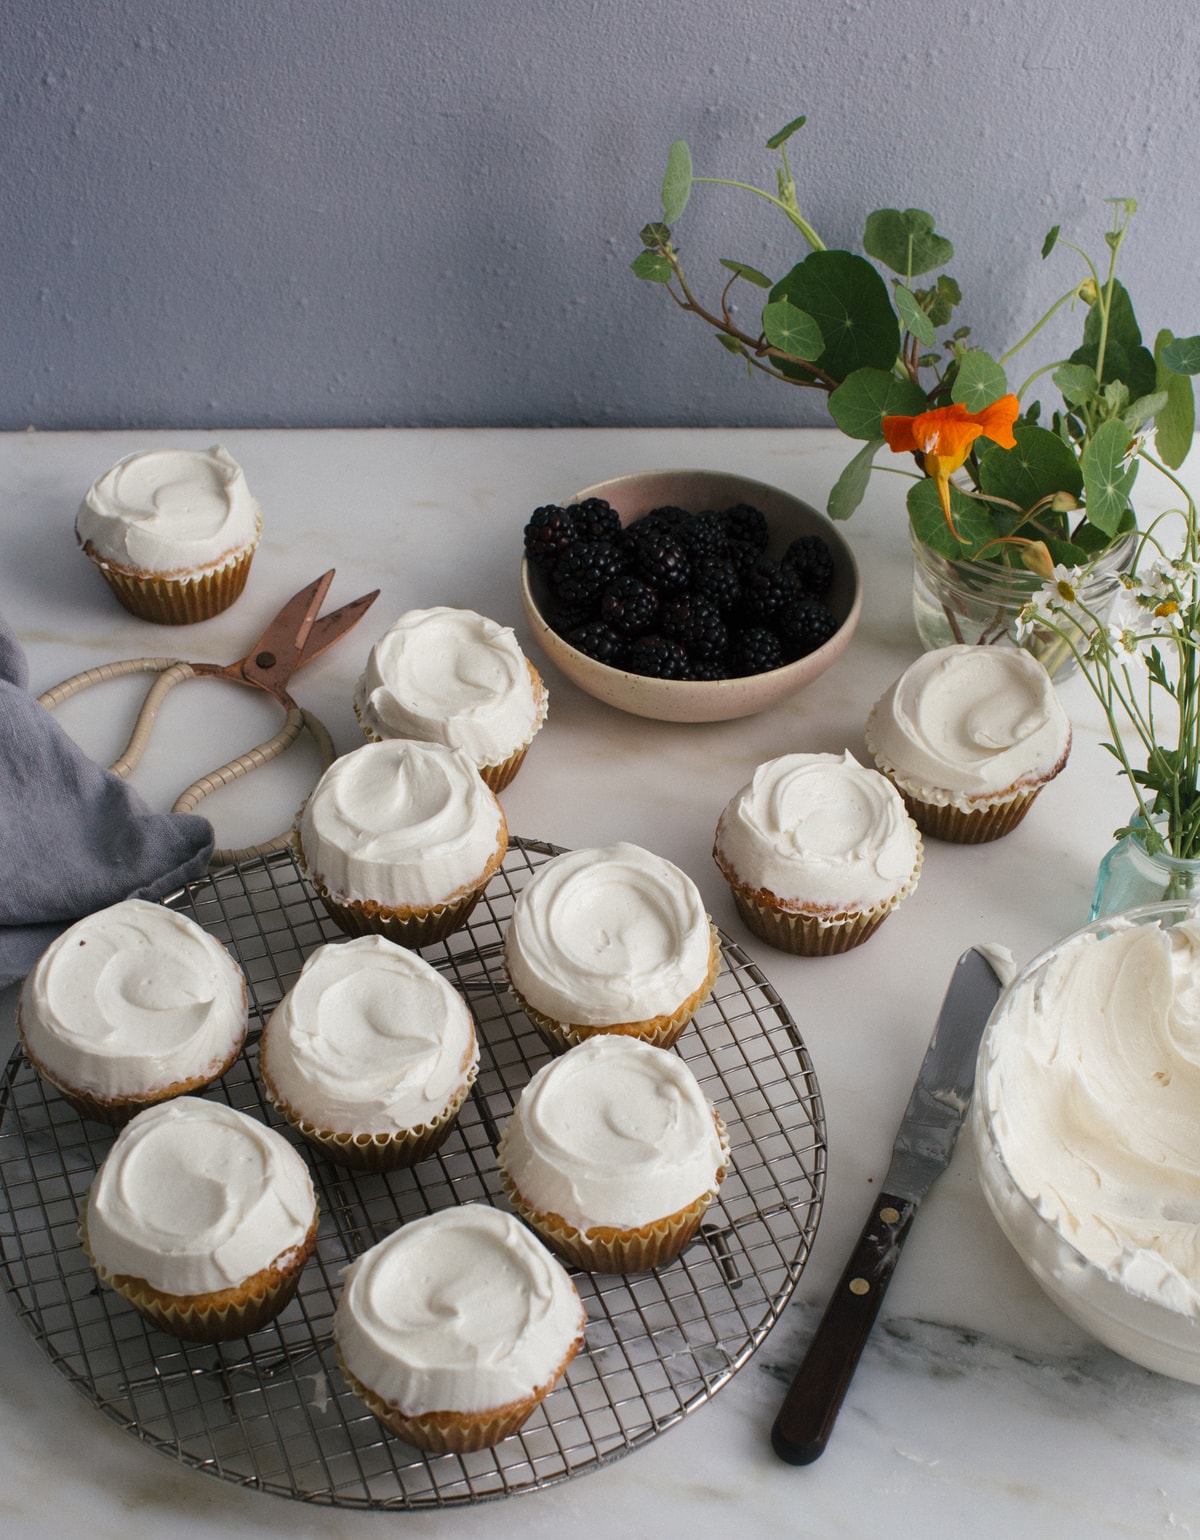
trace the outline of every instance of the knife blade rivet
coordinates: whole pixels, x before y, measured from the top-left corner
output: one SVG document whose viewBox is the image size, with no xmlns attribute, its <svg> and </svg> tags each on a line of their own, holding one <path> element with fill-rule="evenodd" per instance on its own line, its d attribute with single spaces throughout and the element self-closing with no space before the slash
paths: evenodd
<svg viewBox="0 0 1200 1540">
<path fill-rule="evenodd" d="M 869 1292 L 870 1288 L 869 1282 L 860 1276 L 850 1280 L 848 1285 L 850 1292 L 858 1296 L 862 1296 Z"/>
<path fill-rule="evenodd" d="M 879 1217 L 882 1222 L 889 1224 L 893 1224 L 898 1222 L 900 1218 L 900 1214 L 898 1210 L 891 1206 L 883 1208 L 880 1212 Z"/>
</svg>

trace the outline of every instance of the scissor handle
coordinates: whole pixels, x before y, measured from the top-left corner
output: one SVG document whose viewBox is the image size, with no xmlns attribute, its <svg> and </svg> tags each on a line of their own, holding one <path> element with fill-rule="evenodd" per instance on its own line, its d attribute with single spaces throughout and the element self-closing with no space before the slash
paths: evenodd
<svg viewBox="0 0 1200 1540">
<path fill-rule="evenodd" d="M 171 811 L 189 813 L 210 793 L 266 763 L 289 747 L 306 727 L 316 743 L 322 759 L 322 770 L 327 769 L 337 754 L 331 737 L 324 725 L 307 710 L 294 706 L 289 709 L 285 723 L 275 736 L 234 760 L 208 773 L 186 789 L 174 803 Z M 232 849 L 215 849 L 210 861 L 216 865 L 232 864 L 282 848 L 290 842 L 291 826 L 273 838 L 257 845 Z"/>
<path fill-rule="evenodd" d="M 171 658 L 142 658 L 101 665 L 72 676 L 38 697 L 39 703 L 49 710 L 84 689 L 111 679 L 141 673 L 159 673 L 159 677 L 148 691 L 130 737 L 118 760 L 108 767 L 111 772 L 125 779 L 141 759 L 163 700 L 176 684 L 198 675 L 188 662 Z M 172 812 L 191 812 L 206 795 L 264 765 L 291 746 L 306 727 L 318 747 L 324 771 L 337 755 L 332 738 L 322 723 L 308 711 L 292 705 L 282 728 L 270 739 L 201 777 L 182 793 L 173 805 Z M 230 864 L 278 849 L 290 842 L 290 827 L 272 839 L 252 847 L 213 850 L 212 864 Z"/>
</svg>

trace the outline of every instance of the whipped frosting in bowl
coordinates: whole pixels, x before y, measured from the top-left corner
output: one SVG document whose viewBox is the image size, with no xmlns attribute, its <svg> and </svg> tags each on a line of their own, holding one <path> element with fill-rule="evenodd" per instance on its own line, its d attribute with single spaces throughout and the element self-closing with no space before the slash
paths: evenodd
<svg viewBox="0 0 1200 1540">
<path fill-rule="evenodd" d="M 847 750 L 843 755 L 790 753 L 757 766 L 750 781 L 729 800 L 719 819 L 714 853 L 725 875 L 748 887 L 763 890 L 785 906 L 838 912 L 850 907 L 867 908 L 892 898 L 913 881 L 921 857 L 921 838 L 895 789 L 882 775 L 859 764 Z"/>
<path fill-rule="evenodd" d="M 270 1016 L 260 1044 L 260 1068 L 273 1100 L 304 1126 L 340 1134 L 394 1136 L 431 1125 L 461 1100 L 476 1076 L 479 1053 L 471 1013 L 464 1000 L 436 969 L 415 953 L 377 934 L 324 945 L 309 955 L 298 979 Z"/>
<path fill-rule="evenodd" d="M 282 1135 L 254 1118 L 221 1102 L 184 1096 L 139 1113 L 118 1135 L 93 1181 L 85 1206 L 88 1253 L 103 1278 L 135 1278 L 166 1294 L 190 1297 L 235 1288 L 266 1268 L 303 1253 L 316 1218 L 316 1199 L 306 1163 Z"/>
<path fill-rule="evenodd" d="M 594 1226 L 637 1227 L 672 1215 L 717 1190 L 730 1156 L 722 1125 L 688 1065 L 677 1054 L 624 1036 L 600 1035 L 583 1042 L 542 1067 L 527 1084 L 502 1133 L 497 1157 L 507 1180 L 529 1207 L 558 1217 L 584 1234 Z"/>
<path fill-rule="evenodd" d="M 127 455 L 95 482 L 84 497 L 75 521 L 79 545 L 90 545 L 95 557 L 129 570 L 179 577 L 237 560 L 260 538 L 262 511 L 249 490 L 242 469 L 220 444 L 206 450 L 156 449 Z"/>
<path fill-rule="evenodd" d="M 1090 925 L 1031 963 L 1008 988 L 996 1007 L 981 1046 L 973 1129 L 984 1191 L 999 1223 L 1035 1277 L 1072 1318 L 1118 1352 L 1153 1369 L 1200 1384 L 1200 911 L 1169 904 L 1149 906 Z"/>
<path fill-rule="evenodd" d="M 371 901 L 386 907 L 434 906 L 479 884 L 481 876 L 499 864 L 508 840 L 502 809 L 463 750 L 396 738 L 364 745 L 334 761 L 308 798 L 298 821 L 298 839 L 307 874 L 336 900 Z"/>
<path fill-rule="evenodd" d="M 376 1411 L 394 1410 L 414 1418 L 440 1413 L 482 1416 L 497 1409 L 518 1407 L 520 1420 L 550 1388 L 581 1344 L 587 1315 L 566 1270 L 517 1219 L 483 1203 L 446 1208 L 405 1224 L 357 1258 L 348 1270 L 332 1326 L 339 1357 L 349 1375 L 383 1404 Z"/>
<path fill-rule="evenodd" d="M 1002 645 L 956 645 L 923 653 L 874 705 L 867 726 L 867 744 L 883 770 L 924 801 L 968 810 L 983 800 L 1007 795 L 1021 786 L 1037 786 L 1054 776 L 1065 762 L 1071 741 L 1071 725 L 1043 666 L 1026 651 Z"/>
<path fill-rule="evenodd" d="M 548 698 L 542 682 L 523 655 L 513 631 L 473 611 L 442 606 L 405 612 L 373 646 L 355 693 L 355 708 L 367 736 L 378 738 L 411 738 L 463 749 L 480 766 L 499 765 L 528 743 L 545 719 Z"/>
<path fill-rule="evenodd" d="M 221 1074 L 241 1048 L 247 1030 L 247 994 L 243 973 L 227 950 L 189 917 L 158 904 L 131 898 L 82 918 L 53 941 L 25 979 L 18 1007 L 18 1028 L 27 1053 L 40 1072 L 69 1095 L 82 1095 L 101 1113 L 109 1103 L 114 1113 L 134 1111 L 137 1102 L 175 1089 L 194 1088 Z"/>
<path fill-rule="evenodd" d="M 713 929 L 696 885 L 682 870 L 659 856 L 627 841 L 612 846 L 563 852 L 541 866 L 518 896 L 505 937 L 504 961 L 511 982 L 523 1001 L 554 1022 L 596 1028 L 673 1015 L 683 1002 L 710 983 L 717 965 Z"/>
</svg>

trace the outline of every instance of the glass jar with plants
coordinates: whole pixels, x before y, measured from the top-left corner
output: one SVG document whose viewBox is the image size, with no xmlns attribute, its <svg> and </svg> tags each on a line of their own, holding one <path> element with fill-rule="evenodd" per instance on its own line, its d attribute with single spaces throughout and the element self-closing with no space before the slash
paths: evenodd
<svg viewBox="0 0 1200 1540">
<path fill-rule="evenodd" d="M 1184 461 L 1194 430 L 1193 374 L 1200 370 L 1200 339 L 1160 329 L 1149 344 L 1143 337 L 1130 295 L 1117 277 L 1117 262 L 1137 206 L 1132 198 L 1111 199 L 1105 258 L 1097 262 L 1053 227 L 1042 244 L 1041 257 L 1069 248 L 1083 266 L 1080 275 L 1009 349 L 995 354 L 975 345 L 957 317 L 963 294 L 948 270 L 954 248 L 922 209 L 880 209 L 866 216 L 861 253 L 828 247 L 801 209 L 787 148 L 806 120 L 800 116 L 766 141 L 779 158 L 774 191 L 741 181 L 695 174 L 686 141 L 672 144 L 662 187 L 662 219 L 644 226 L 633 272 L 663 289 L 683 312 L 699 317 L 745 367 L 793 387 L 824 393 L 833 422 L 859 446 L 829 494 L 828 513 L 843 520 L 857 508 L 884 452 L 912 454 L 917 468 L 906 500 L 914 555 L 914 617 L 924 647 L 959 641 L 1015 641 L 1035 652 L 1052 672 L 1075 661 L 1064 627 L 1016 626 L 1017 615 L 1055 566 L 1078 572 L 1089 611 L 1099 614 L 1115 594 L 1136 542 L 1133 483 L 1152 439 L 1157 462 L 1171 472 Z M 759 197 L 792 223 L 809 251 L 779 278 L 736 258 L 720 258 L 725 277 L 716 300 L 705 301 L 684 268 L 675 232 L 697 184 L 737 188 Z M 1012 389 L 1009 376 L 1017 356 L 1064 305 L 1082 310 L 1081 341 L 1068 357 L 1039 366 Z M 1045 410 L 1033 387 L 1048 374 L 1060 400 Z M 760 290 L 753 324 L 742 321 L 746 290 Z"/>
</svg>

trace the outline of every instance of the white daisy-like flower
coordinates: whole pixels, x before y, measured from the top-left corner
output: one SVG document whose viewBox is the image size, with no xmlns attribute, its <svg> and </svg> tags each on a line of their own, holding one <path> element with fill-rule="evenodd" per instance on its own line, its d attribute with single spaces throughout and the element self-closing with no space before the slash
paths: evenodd
<svg viewBox="0 0 1200 1540">
<path fill-rule="evenodd" d="M 1016 615 L 1014 628 L 1016 639 L 1020 642 L 1027 640 L 1036 630 L 1038 626 L 1044 624 L 1045 618 L 1038 604 L 1036 599 L 1029 599 Z"/>
<path fill-rule="evenodd" d="M 1061 564 L 1056 564 L 1053 568 L 1051 577 L 1043 583 L 1040 593 L 1041 601 L 1052 609 L 1062 609 L 1077 605 L 1079 601 L 1080 591 L 1085 574 L 1083 568 L 1069 568 Z"/>
</svg>

